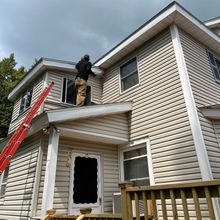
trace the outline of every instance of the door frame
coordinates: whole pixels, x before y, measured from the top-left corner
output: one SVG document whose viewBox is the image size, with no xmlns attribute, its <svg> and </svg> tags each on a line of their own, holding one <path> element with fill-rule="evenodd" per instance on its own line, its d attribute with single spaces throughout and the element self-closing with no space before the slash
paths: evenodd
<svg viewBox="0 0 220 220">
<path fill-rule="evenodd" d="M 71 214 L 80 214 L 80 208 L 92 208 L 92 213 L 102 213 L 103 209 L 103 200 L 102 191 L 103 185 L 102 181 L 103 179 L 101 175 L 102 174 L 101 169 L 101 155 L 97 153 L 90 152 L 76 151 L 72 151 L 71 156 L 71 164 L 70 175 L 69 194 L 69 202 L 68 213 Z M 98 201 L 95 205 L 93 204 L 82 204 L 76 205 L 75 209 L 73 206 L 73 193 L 74 173 L 75 159 L 78 155 L 79 156 L 90 158 L 94 158 L 97 159 L 98 171 Z"/>
</svg>

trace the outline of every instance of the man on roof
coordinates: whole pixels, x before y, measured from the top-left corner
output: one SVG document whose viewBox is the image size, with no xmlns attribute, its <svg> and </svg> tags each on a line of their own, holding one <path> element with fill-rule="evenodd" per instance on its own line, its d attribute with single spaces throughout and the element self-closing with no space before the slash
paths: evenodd
<svg viewBox="0 0 220 220">
<path fill-rule="evenodd" d="M 86 54 L 76 65 L 77 74 L 75 80 L 75 85 L 77 93 L 77 97 L 76 104 L 78 106 L 83 106 L 85 102 L 86 97 L 87 81 L 89 77 L 90 74 L 94 76 L 95 76 L 95 73 L 91 70 L 92 66 L 89 55 Z"/>
</svg>

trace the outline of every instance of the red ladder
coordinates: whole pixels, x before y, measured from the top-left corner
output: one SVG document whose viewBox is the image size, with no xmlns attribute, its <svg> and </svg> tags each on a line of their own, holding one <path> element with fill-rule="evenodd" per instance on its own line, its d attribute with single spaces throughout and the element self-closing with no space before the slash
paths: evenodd
<svg viewBox="0 0 220 220">
<path fill-rule="evenodd" d="M 31 126 L 31 122 L 33 118 L 44 101 L 47 96 L 54 85 L 54 82 L 53 82 L 48 86 L 50 87 L 46 87 L 42 93 L 40 94 L 27 114 L 22 122 L 16 130 L 10 139 L 7 144 L 3 149 L 0 155 L 0 175 L 1 175 L 9 163 L 11 159 L 17 150 L 23 140 L 27 134 L 27 132 L 30 128 Z"/>
</svg>

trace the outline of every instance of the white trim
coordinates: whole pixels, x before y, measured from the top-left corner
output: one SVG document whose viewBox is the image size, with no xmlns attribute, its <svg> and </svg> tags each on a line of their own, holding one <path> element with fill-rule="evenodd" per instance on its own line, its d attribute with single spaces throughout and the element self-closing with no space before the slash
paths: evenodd
<svg viewBox="0 0 220 220">
<path fill-rule="evenodd" d="M 177 26 L 173 24 L 170 28 L 172 39 L 175 54 L 182 88 L 185 101 L 189 119 L 190 124 L 194 141 L 195 148 L 197 155 L 199 165 L 202 179 L 204 181 L 212 180 L 213 178 L 211 169 L 205 144 L 204 139 L 201 128 L 197 110 L 194 99 L 190 82 L 186 65 L 184 57 L 180 38 Z"/>
<path fill-rule="evenodd" d="M 48 119 L 49 122 L 59 122 L 69 120 L 73 120 L 92 117 L 98 116 L 102 116 L 110 114 L 116 114 L 126 112 L 132 110 L 132 104 L 131 102 L 127 102 L 125 103 L 101 104 L 83 107 L 77 107 L 73 109 L 71 108 L 59 110 L 55 110 L 47 111 Z"/>
<path fill-rule="evenodd" d="M 37 163 L 36 168 L 36 173 L 34 183 L 33 191 L 33 195 L 31 204 L 30 215 L 31 217 L 35 217 L 37 208 L 38 196 L 40 184 L 41 172 L 42 165 L 43 159 L 43 155 L 42 142 L 42 138 L 40 141 L 40 147 L 39 147 Z"/>
<path fill-rule="evenodd" d="M 42 92 L 47 86 L 48 76 L 48 72 L 46 72 L 44 78 L 42 88 Z M 45 103 L 44 101 L 40 107 L 39 114 L 43 113 L 44 109 Z"/>
<path fill-rule="evenodd" d="M 41 212 L 41 216 L 43 216 L 45 215 L 47 210 L 53 208 L 54 189 L 55 187 L 56 167 L 58 154 L 59 138 L 59 133 L 57 129 L 53 128 L 52 128 L 50 132 L 48 147 L 47 156 L 46 168 L 45 175 L 43 192 L 42 205 Z"/>
<path fill-rule="evenodd" d="M 126 61 L 121 64 L 120 63 L 119 70 L 119 90 L 120 88 L 119 93 L 119 95 L 122 95 L 128 92 L 136 87 L 140 85 L 140 78 L 139 74 L 138 61 L 138 57 L 136 56 L 131 57 L 133 58 L 126 59 Z M 127 89 L 122 91 L 122 86 L 121 71 L 121 67 L 125 65 L 131 61 L 132 59 L 136 59 L 137 71 L 138 79 L 138 83 L 131 87 Z"/>
<path fill-rule="evenodd" d="M 149 176 L 150 185 L 155 185 L 155 182 L 153 170 L 152 156 L 151 149 L 150 140 L 147 138 L 142 138 L 144 139 L 139 139 L 129 143 L 125 145 L 120 147 L 119 151 L 120 165 L 120 180 L 123 181 L 124 181 L 124 177 L 123 162 L 124 161 L 123 157 L 123 153 L 127 151 L 129 151 L 140 148 L 141 147 L 137 145 L 145 144 L 147 153 L 148 168 Z"/>
<path fill-rule="evenodd" d="M 150 141 L 147 137 L 146 142 L 147 147 L 148 163 L 148 168 L 150 180 L 150 185 L 155 185 L 155 181 L 153 169 L 153 164 L 152 157 L 151 146 Z"/>
<path fill-rule="evenodd" d="M 81 152 L 72 151 L 71 156 L 71 163 L 70 176 L 69 199 L 68 214 L 78 214 L 80 210 L 79 209 L 86 206 L 92 208 L 92 213 L 102 213 L 103 209 L 102 184 L 103 178 L 102 180 L 101 171 L 102 166 L 101 161 L 101 155 L 99 154 L 91 153 L 85 152 L 87 153 Z M 98 200 L 96 204 L 79 204 L 78 206 L 76 203 L 74 208 L 74 203 L 72 203 L 73 194 L 73 190 L 74 184 L 73 186 L 74 178 L 74 164 L 75 158 L 78 156 L 92 158 L 93 158 L 97 159 L 98 167 Z M 100 198 L 101 200 L 101 205 L 100 202 Z"/>
<path fill-rule="evenodd" d="M 220 27 L 220 18 L 219 17 L 214 19 L 213 19 L 209 21 L 204 22 L 205 25 L 211 28 L 214 27 Z"/>
</svg>

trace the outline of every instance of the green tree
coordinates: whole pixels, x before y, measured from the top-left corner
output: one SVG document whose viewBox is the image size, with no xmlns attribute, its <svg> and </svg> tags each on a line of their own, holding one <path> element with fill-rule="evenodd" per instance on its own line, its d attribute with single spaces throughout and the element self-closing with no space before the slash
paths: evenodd
<svg viewBox="0 0 220 220">
<path fill-rule="evenodd" d="M 16 69 L 16 64 L 17 64 L 15 60 L 14 54 L 12 54 L 7 58 L 3 58 L 0 62 L 0 138 L 6 136 L 7 134 L 8 129 L 13 109 L 13 103 L 8 100 L 7 97 L 9 93 L 16 84 L 26 73 L 24 67 L 19 67 L 21 68 Z"/>
</svg>

